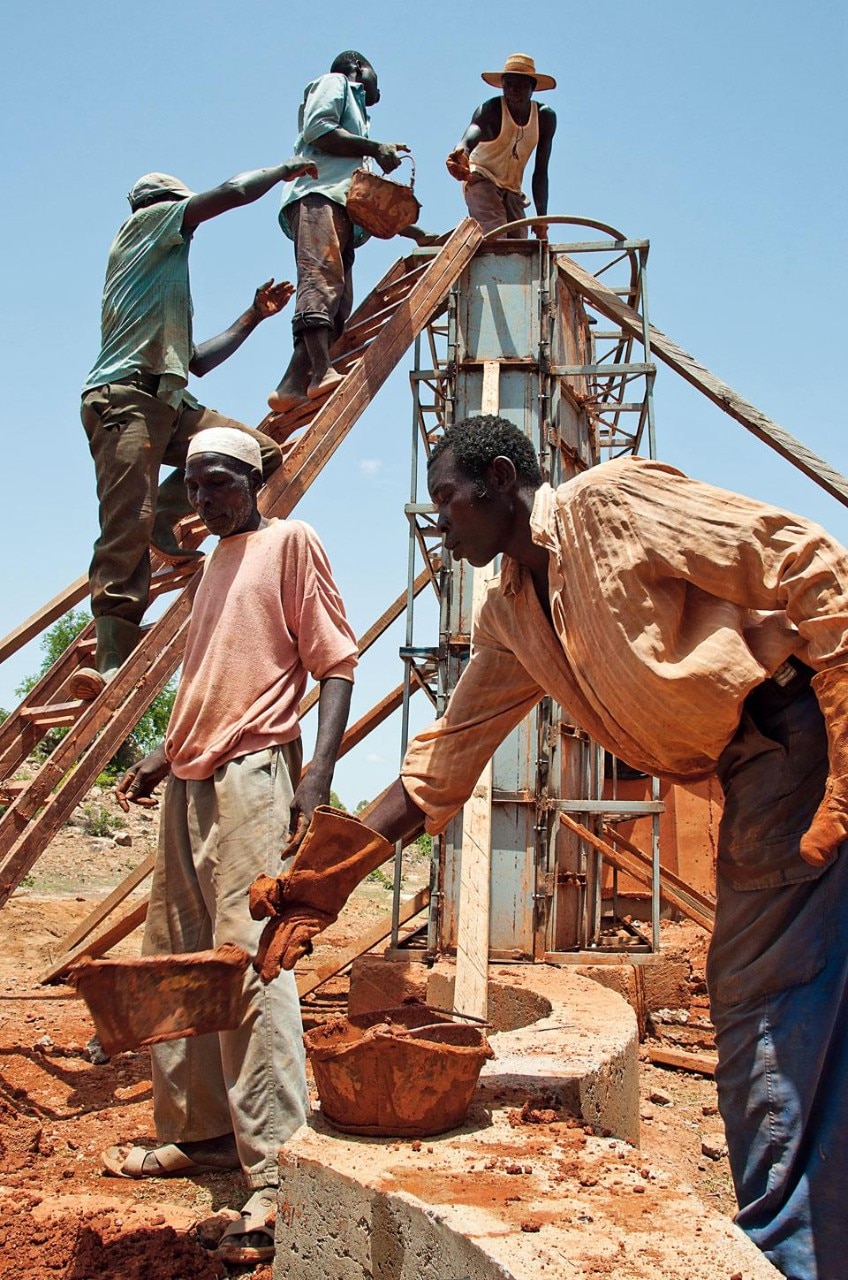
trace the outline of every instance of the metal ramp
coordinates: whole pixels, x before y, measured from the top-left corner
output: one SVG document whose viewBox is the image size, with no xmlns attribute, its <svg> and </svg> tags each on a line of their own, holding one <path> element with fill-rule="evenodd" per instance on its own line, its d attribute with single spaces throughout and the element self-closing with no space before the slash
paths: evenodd
<svg viewBox="0 0 848 1280">
<path fill-rule="evenodd" d="M 5 902 L 180 663 L 197 582 L 196 565 L 169 569 L 154 560 L 153 594 L 180 592 L 161 617 L 146 629 L 138 646 L 115 678 L 92 703 L 70 701 L 65 694 L 68 678 L 77 667 L 91 661 L 94 628 L 87 628 L 0 727 L 0 797 L 8 806 L 0 819 L 0 907 Z M 448 292 L 483 238 L 476 222 L 466 218 L 438 252 L 417 252 L 396 262 L 351 317 L 346 333 L 333 350 L 333 362 L 346 376 L 331 396 L 294 414 L 269 416 L 260 426 L 284 446 L 284 463 L 264 487 L 259 502 L 264 514 L 284 517 L 290 514 L 426 323 L 443 305 Z M 85 596 L 86 584 L 78 580 L 0 642 L 1 661 Z M 10 779 L 51 727 L 66 726 L 69 731 L 30 779 L 22 783 Z M 188 518 L 178 534 L 184 546 L 196 546 L 204 537 L 200 523 Z M 406 603 L 404 593 L 359 643 L 364 647 L 374 629 L 389 624 Z M 391 694 L 365 719 L 371 727 L 394 706 Z M 361 722 L 348 730 L 348 738 L 368 732 Z"/>
</svg>

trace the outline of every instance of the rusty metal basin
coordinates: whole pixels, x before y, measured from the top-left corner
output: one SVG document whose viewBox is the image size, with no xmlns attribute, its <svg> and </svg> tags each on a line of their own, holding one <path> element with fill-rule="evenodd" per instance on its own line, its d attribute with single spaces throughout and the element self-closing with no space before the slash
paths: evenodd
<svg viewBox="0 0 848 1280">
<path fill-rule="evenodd" d="M 335 1018 L 308 1032 L 303 1038 L 313 1070 L 323 1115 L 329 1124 L 343 1132 L 375 1136 L 425 1137 L 455 1128 L 464 1123 L 484 1060 L 495 1056 L 481 1028 L 460 1024 L 420 1003 L 356 1016 Z"/>
<path fill-rule="evenodd" d="M 238 1027 L 244 1012 L 244 975 L 251 959 L 246 951 L 232 944 L 224 944 L 214 950 L 176 955 L 100 960 L 84 957 L 70 968 L 68 976 L 89 1007 L 103 1050 L 108 1054 L 175 1039 Z"/>
</svg>

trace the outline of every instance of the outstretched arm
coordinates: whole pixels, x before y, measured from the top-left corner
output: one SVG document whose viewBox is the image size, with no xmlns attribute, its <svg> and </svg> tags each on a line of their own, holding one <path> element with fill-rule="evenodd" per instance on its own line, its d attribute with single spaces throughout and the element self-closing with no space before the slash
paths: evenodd
<svg viewBox="0 0 848 1280">
<path fill-rule="evenodd" d="M 556 116 L 552 109 L 540 106 L 539 115 L 539 139 L 536 150 L 536 157 L 532 183 L 532 193 L 536 213 L 540 215 L 548 214 L 548 170 L 553 138 L 556 128 Z M 534 234 L 541 239 L 547 239 L 547 226 L 534 227 Z"/>
<path fill-rule="evenodd" d="M 469 156 L 480 141 L 489 140 L 495 136 L 499 125 L 493 125 L 491 105 L 500 101 L 496 99 L 481 104 L 475 111 L 469 124 L 458 145 L 451 151 L 446 159 L 446 166 L 450 175 L 459 181 L 466 181 L 470 174 Z"/>
<path fill-rule="evenodd" d="M 306 173 L 315 178 L 318 170 L 314 163 L 295 157 L 279 165 L 238 174 L 220 186 L 192 196 L 186 204 L 182 225 L 184 230 L 191 231 L 200 224 L 234 208 L 254 202 L 280 182 L 289 180 Z"/>
<path fill-rule="evenodd" d="M 251 306 L 237 318 L 227 330 L 194 348 L 189 367 L 190 371 L 197 376 L 202 376 L 221 364 L 239 348 L 247 337 L 261 321 L 281 311 L 295 291 L 292 282 L 285 281 L 275 285 L 273 278 L 257 289 Z"/>
</svg>

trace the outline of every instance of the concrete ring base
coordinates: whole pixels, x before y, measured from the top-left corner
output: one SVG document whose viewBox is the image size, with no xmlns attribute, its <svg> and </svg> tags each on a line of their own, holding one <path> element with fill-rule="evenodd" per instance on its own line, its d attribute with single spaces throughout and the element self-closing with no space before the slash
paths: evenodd
<svg viewBox="0 0 848 1280">
<path fill-rule="evenodd" d="M 349 1137 L 331 1130 L 317 1113 L 281 1148 L 281 1187 L 274 1280 L 537 1280 L 541 1277 L 593 1280 L 615 1275 L 627 1280 L 649 1275 L 657 1280 L 711 1280 L 740 1273 L 747 1280 L 773 1280 L 778 1274 L 732 1222 L 702 1206 L 688 1188 L 675 1187 L 660 1169 L 646 1169 L 638 1151 L 637 1045 L 633 1013 L 619 996 L 570 971 L 534 965 L 497 968 L 489 990 L 492 1021 L 512 1028 L 490 1034 L 497 1059 L 486 1064 L 466 1125 L 449 1133 L 420 1141 Z M 446 1007 L 452 980 L 451 966 L 441 965 L 425 980 L 428 1002 Z M 582 1120 L 566 1114 L 578 1101 Z"/>
</svg>

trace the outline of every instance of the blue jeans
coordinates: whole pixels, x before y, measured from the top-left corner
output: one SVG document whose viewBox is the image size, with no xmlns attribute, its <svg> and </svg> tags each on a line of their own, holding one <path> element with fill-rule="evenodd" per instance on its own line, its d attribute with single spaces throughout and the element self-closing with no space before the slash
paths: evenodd
<svg viewBox="0 0 848 1280">
<path fill-rule="evenodd" d="M 809 689 L 786 707 L 755 719 L 747 712 L 719 770 L 728 801 L 721 831 L 716 919 L 707 972 L 719 1057 L 716 1079 L 739 1209 L 737 1223 L 788 1280 L 846 1280 L 848 1266 L 848 844 L 824 871 L 807 866 L 796 848 L 822 793 L 827 766 L 825 728 L 814 696 Z M 771 851 L 773 872 L 769 875 L 763 849 Z"/>
</svg>

